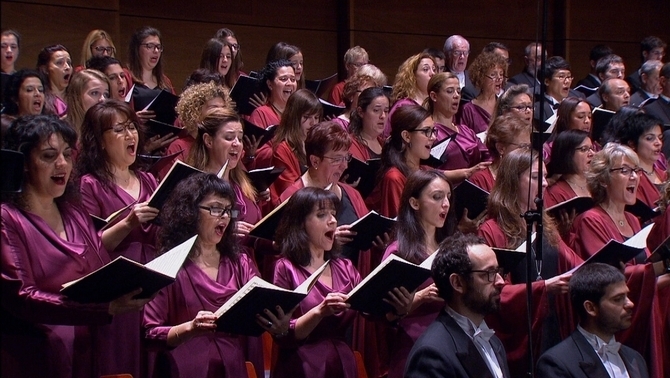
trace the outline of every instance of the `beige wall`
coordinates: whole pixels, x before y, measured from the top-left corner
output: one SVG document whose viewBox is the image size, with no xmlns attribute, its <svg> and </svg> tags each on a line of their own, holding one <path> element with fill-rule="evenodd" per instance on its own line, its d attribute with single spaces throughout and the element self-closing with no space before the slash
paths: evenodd
<svg viewBox="0 0 670 378">
<path fill-rule="evenodd" d="M 161 30 L 165 47 L 164 60 L 167 73 L 179 91 L 187 75 L 197 67 L 202 47 L 218 28 L 226 26 L 235 31 L 241 42 L 246 71 L 260 69 L 270 46 L 281 40 L 300 46 L 304 53 L 307 77 L 313 79 L 325 77 L 337 71 L 345 46 L 357 44 L 367 49 L 373 63 L 379 66 L 392 80 L 399 64 L 407 57 L 427 47 L 441 47 L 446 37 L 457 32 L 471 41 L 471 60 L 488 41 L 500 41 L 511 49 L 512 66 L 509 74 L 516 74 L 522 67 L 523 47 L 536 38 L 537 1 L 525 0 L 504 1 L 482 0 L 455 1 L 451 0 L 365 0 L 330 0 L 279 2 L 272 0 L 229 1 L 177 0 L 152 1 L 144 0 L 17 0 L 1 2 L 2 28 L 15 28 L 24 36 L 18 67 L 34 67 L 38 51 L 47 44 L 62 43 L 69 49 L 75 64 L 79 63 L 83 39 L 90 30 L 98 28 L 108 31 L 113 37 L 121 61 L 125 59 L 128 40 L 133 31 L 140 26 L 151 25 Z M 642 0 L 635 2 L 608 2 L 604 9 L 599 8 L 604 2 L 597 0 L 549 0 L 548 48 L 550 54 L 562 54 L 571 62 L 575 76 L 582 77 L 588 72 L 588 52 L 594 44 L 607 43 L 626 60 L 629 72 L 639 66 L 639 41 L 646 35 L 655 34 L 670 43 L 670 29 L 666 20 L 670 11 L 670 0 Z"/>
</svg>

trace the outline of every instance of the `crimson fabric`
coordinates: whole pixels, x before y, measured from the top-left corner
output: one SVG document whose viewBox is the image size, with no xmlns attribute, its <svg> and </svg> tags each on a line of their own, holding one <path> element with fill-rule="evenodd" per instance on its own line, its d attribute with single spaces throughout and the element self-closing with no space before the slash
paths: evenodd
<svg viewBox="0 0 670 378">
<path fill-rule="evenodd" d="M 334 86 L 330 94 L 328 101 L 333 104 L 336 105 L 340 106 L 344 106 L 344 100 L 343 93 L 345 85 L 345 81 L 341 81 Z"/>
<path fill-rule="evenodd" d="M 183 162 L 186 162 L 190 153 L 191 147 L 195 144 L 195 139 L 191 135 L 187 135 L 177 139 L 171 143 L 168 147 L 166 151 L 166 155 L 170 155 L 179 152 L 176 156 L 174 161 L 179 160 Z M 160 171 L 158 177 L 159 180 L 165 177 L 169 171 L 173 164 L 169 164 Z"/>
<path fill-rule="evenodd" d="M 279 197 L 287 188 L 295 183 L 301 176 L 301 165 L 296 155 L 286 141 L 282 141 L 275 149 L 273 153 L 272 164 L 275 168 L 283 167 L 285 169 L 274 183 L 270 186 L 271 202 L 274 207 L 280 203 Z"/>
<path fill-rule="evenodd" d="M 548 208 L 560 203 L 568 200 L 577 196 L 575 192 L 565 180 L 561 178 L 552 185 L 547 188 L 543 198 L 545 207 Z"/>
<path fill-rule="evenodd" d="M 463 107 L 458 118 L 458 123 L 471 129 L 476 134 L 487 131 L 491 120 L 491 115 L 485 110 L 472 102 L 468 102 Z"/>
<path fill-rule="evenodd" d="M 382 179 L 366 199 L 366 204 L 370 210 L 374 210 L 385 216 L 393 218 L 396 217 L 399 210 L 402 192 L 407 178 L 396 168 L 392 166 L 384 175 Z"/>
<path fill-rule="evenodd" d="M 256 108 L 251 114 L 248 120 L 255 125 L 261 127 L 265 129 L 269 126 L 274 125 L 278 125 L 280 121 L 280 117 L 274 110 L 270 105 L 266 104 Z"/>
<path fill-rule="evenodd" d="M 487 191 L 490 193 L 495 183 L 495 180 L 491 171 L 489 167 L 488 169 L 480 170 L 476 171 L 468 180 L 474 184 Z"/>
</svg>

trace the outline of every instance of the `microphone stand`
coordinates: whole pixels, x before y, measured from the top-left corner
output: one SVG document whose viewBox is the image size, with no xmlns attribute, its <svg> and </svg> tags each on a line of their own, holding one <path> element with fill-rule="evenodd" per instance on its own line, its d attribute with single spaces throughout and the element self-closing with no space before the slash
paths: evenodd
<svg viewBox="0 0 670 378">
<path fill-rule="evenodd" d="M 538 134 L 531 132 L 531 138 L 534 134 L 538 139 L 540 148 L 538 152 L 538 175 L 537 196 L 534 200 L 536 206 L 535 210 L 529 210 L 521 215 L 526 222 L 527 227 L 526 242 L 526 288 L 527 310 L 527 330 L 528 334 L 527 353 L 527 377 L 534 378 L 534 359 L 532 326 L 533 322 L 532 299 L 532 282 L 536 279 L 532 275 L 532 264 L 538 261 L 538 276 L 540 275 L 542 256 L 543 234 L 542 216 L 543 212 L 542 185 L 543 175 L 542 134 L 544 131 L 544 105 L 546 101 L 545 97 L 544 72 L 546 65 L 546 57 L 544 53 L 546 45 L 548 2 L 547 0 L 542 0 L 543 11 L 542 15 L 541 58 L 542 56 L 540 71 L 535 75 L 540 83 L 539 100 L 539 111 L 537 127 Z M 536 241 L 537 249 L 533 257 L 533 249 L 532 236 L 534 225 L 536 232 Z M 531 153 L 531 163 L 530 168 L 532 172 L 532 164 L 533 154 Z M 533 175 L 529 175 L 531 181 Z"/>
</svg>

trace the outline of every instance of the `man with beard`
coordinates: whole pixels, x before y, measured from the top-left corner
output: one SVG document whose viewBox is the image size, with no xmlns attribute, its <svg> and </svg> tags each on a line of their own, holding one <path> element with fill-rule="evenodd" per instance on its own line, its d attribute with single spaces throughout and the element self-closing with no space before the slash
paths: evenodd
<svg viewBox="0 0 670 378">
<path fill-rule="evenodd" d="M 510 377 L 505 350 L 501 342 L 487 326 L 484 317 L 488 314 L 497 310 L 500 305 L 500 294 L 504 283 L 494 251 L 486 245 L 483 239 L 474 235 L 457 234 L 444 240 L 436 254 L 432 267 L 432 277 L 438 289 L 439 296 L 445 300 L 446 306 L 437 318 L 417 341 L 409 354 L 405 371 L 405 377 L 477 377 L 488 377 L 497 378 Z"/>
<path fill-rule="evenodd" d="M 624 275 L 617 269 L 609 265 L 593 262 L 582 267 L 573 274 L 569 284 L 572 307 L 578 314 L 580 321 L 576 331 L 563 341 L 543 354 L 539 360 L 537 367 L 537 377 L 573 377 L 577 378 L 598 377 L 614 377 L 647 378 L 648 374 L 645 360 L 638 352 L 615 341 L 614 333 L 630 328 L 634 304 L 628 298 L 628 289 Z"/>
</svg>

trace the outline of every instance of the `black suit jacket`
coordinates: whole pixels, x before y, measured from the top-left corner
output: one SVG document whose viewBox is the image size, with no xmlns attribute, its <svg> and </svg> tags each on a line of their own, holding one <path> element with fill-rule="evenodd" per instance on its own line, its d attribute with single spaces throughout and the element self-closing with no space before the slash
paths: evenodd
<svg viewBox="0 0 670 378">
<path fill-rule="evenodd" d="M 636 70 L 636 71 L 624 79 L 629 84 L 630 88 L 630 93 L 632 94 L 640 90 L 642 85 L 639 70 Z"/>
<path fill-rule="evenodd" d="M 461 101 L 469 101 L 473 99 L 478 95 L 480 91 L 475 87 L 471 80 L 469 76 L 469 72 L 467 70 L 464 72 L 465 78 L 465 85 L 461 91 Z"/>
<path fill-rule="evenodd" d="M 575 89 L 582 93 L 587 97 L 596 92 L 598 88 L 601 84 L 595 77 L 590 74 L 588 74 L 585 78 L 581 79 L 576 85 Z M 576 89 L 576 88 L 580 86 L 587 87 L 583 88 Z"/>
<path fill-rule="evenodd" d="M 440 377 L 465 378 L 486 378 L 493 377 L 484 359 L 477 349 L 473 342 L 450 315 L 443 310 L 437 318 L 427 329 L 414 345 L 408 357 L 405 372 L 405 377 L 417 378 Z M 500 340 L 495 335 L 489 340 L 500 365 L 504 377 L 510 377 L 506 354 Z"/>
<path fill-rule="evenodd" d="M 647 114 L 653 115 L 661 119 L 665 125 L 670 125 L 670 102 L 665 101 L 663 98 L 659 97 L 654 101 L 645 106 L 644 109 Z"/>
<path fill-rule="evenodd" d="M 544 131 L 551 126 L 545 121 L 549 118 L 554 114 L 552 103 L 547 99 L 545 99 L 543 107 L 544 109 L 543 118 L 544 119 L 540 120 L 540 101 L 536 101 L 534 104 L 534 119 L 535 129 Z"/>
<path fill-rule="evenodd" d="M 631 95 L 629 102 L 629 105 L 634 106 L 640 106 L 641 103 L 649 98 L 649 97 L 645 91 L 641 90 L 640 90 Z"/>
<path fill-rule="evenodd" d="M 595 93 L 594 93 L 586 98 L 586 101 L 594 108 L 602 105 L 602 101 L 600 97 L 598 95 L 596 91 Z"/>
<path fill-rule="evenodd" d="M 577 330 L 570 336 L 554 347 L 545 352 L 540 358 L 537 365 L 537 378 L 561 378 L 565 377 L 580 378 L 609 378 L 607 371 L 594 349 L 580 332 Z M 642 356 L 636 351 L 622 344 L 619 353 L 631 378 L 649 378 L 646 364 Z"/>
</svg>

